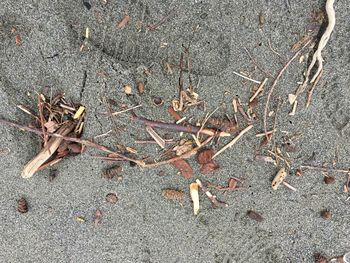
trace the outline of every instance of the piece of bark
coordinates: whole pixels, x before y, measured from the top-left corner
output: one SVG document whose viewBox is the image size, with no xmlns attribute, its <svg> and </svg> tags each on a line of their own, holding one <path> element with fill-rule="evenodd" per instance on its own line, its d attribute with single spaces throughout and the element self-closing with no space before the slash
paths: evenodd
<svg viewBox="0 0 350 263">
<path fill-rule="evenodd" d="M 182 159 L 178 159 L 178 160 L 171 162 L 170 164 L 176 168 L 177 169 L 178 169 L 182 176 L 184 176 L 186 178 L 191 178 L 193 175 L 193 170 L 192 168 L 186 160 Z"/>
</svg>

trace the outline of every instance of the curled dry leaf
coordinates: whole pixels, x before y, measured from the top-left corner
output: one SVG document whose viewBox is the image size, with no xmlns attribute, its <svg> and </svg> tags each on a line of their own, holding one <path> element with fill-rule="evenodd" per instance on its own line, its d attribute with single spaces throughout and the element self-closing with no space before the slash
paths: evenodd
<svg viewBox="0 0 350 263">
<path fill-rule="evenodd" d="M 162 192 L 162 196 L 167 199 L 174 200 L 182 200 L 184 199 L 186 195 L 183 191 L 172 189 L 163 189 Z"/>
<path fill-rule="evenodd" d="M 211 149 L 205 149 L 198 154 L 197 158 L 198 162 L 201 166 L 201 172 L 204 174 L 212 172 L 220 168 L 219 167 L 219 166 L 216 161 L 215 162 L 212 158 L 214 155 L 214 151 Z"/>
<path fill-rule="evenodd" d="M 17 208 L 18 212 L 23 213 L 27 213 L 28 211 L 28 207 L 26 199 L 22 197 L 23 198 L 20 198 L 17 202 Z"/>
<path fill-rule="evenodd" d="M 247 212 L 247 216 L 252 219 L 258 222 L 262 222 L 264 219 L 260 214 L 252 210 L 248 210 Z"/>
<path fill-rule="evenodd" d="M 125 15 L 122 20 L 118 23 L 117 27 L 118 29 L 122 29 L 126 27 L 125 26 L 129 23 L 130 19 L 130 16 L 129 15 Z"/>
<path fill-rule="evenodd" d="M 171 162 L 171 165 L 178 169 L 182 176 L 184 176 L 186 178 L 191 178 L 193 175 L 193 170 L 192 168 L 186 160 L 182 159 L 178 159 L 178 160 Z"/>
</svg>

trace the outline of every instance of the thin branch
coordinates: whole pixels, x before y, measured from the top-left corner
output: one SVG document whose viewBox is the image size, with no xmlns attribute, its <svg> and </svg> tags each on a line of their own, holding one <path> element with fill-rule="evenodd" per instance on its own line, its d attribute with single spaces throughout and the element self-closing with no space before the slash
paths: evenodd
<svg viewBox="0 0 350 263">
<path fill-rule="evenodd" d="M 227 149 L 233 146 L 241 137 L 253 127 L 253 125 L 250 125 L 243 130 L 229 143 L 222 148 L 216 153 L 214 155 L 212 158 L 213 159 Z"/>
<path fill-rule="evenodd" d="M 252 96 L 249 101 L 252 102 L 263 90 L 266 83 L 268 79 L 269 78 L 265 78 L 262 83 L 261 83 L 256 91 Z"/>
<path fill-rule="evenodd" d="M 288 67 L 291 63 L 301 52 L 305 47 L 311 43 L 311 41 L 308 41 L 305 45 L 298 50 L 288 61 L 285 65 L 280 71 L 276 77 L 272 85 L 268 94 L 264 112 L 264 130 L 266 134 L 267 132 L 267 118 L 269 106 L 269 103 L 273 92 L 279 80 Z"/>
<path fill-rule="evenodd" d="M 131 118 L 135 121 L 143 125 L 152 127 L 153 128 L 158 128 L 167 130 L 175 132 L 182 132 L 194 134 L 200 133 L 203 134 L 210 136 L 214 136 L 225 137 L 230 136 L 230 134 L 225 132 L 219 131 L 215 129 L 211 129 L 207 128 L 201 129 L 200 127 L 194 126 L 187 124 L 183 126 L 178 124 L 161 122 L 162 121 L 155 121 L 142 117 L 137 116 L 134 112 Z"/>
<path fill-rule="evenodd" d="M 262 83 L 261 82 L 250 78 L 237 72 L 233 71 L 232 71 L 234 74 L 248 80 L 258 84 Z"/>
</svg>

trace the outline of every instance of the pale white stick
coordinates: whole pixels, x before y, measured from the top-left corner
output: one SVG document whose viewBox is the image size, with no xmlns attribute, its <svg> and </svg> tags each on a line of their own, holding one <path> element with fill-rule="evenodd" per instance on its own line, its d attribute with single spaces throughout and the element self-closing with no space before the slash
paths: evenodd
<svg viewBox="0 0 350 263">
<path fill-rule="evenodd" d="M 269 78 L 265 78 L 262 83 L 261 83 L 259 87 L 250 99 L 249 101 L 251 102 L 262 92 L 265 85 L 268 79 Z"/>
<path fill-rule="evenodd" d="M 220 154 L 227 149 L 233 146 L 241 137 L 253 127 L 253 125 L 250 125 L 243 130 L 229 143 L 222 148 L 216 153 L 214 155 L 212 158 L 213 159 L 218 155 Z"/>
<path fill-rule="evenodd" d="M 261 82 L 250 78 L 234 71 L 233 70 L 234 75 L 235 73 L 236 75 L 248 80 L 258 84 L 262 83 Z"/>
</svg>

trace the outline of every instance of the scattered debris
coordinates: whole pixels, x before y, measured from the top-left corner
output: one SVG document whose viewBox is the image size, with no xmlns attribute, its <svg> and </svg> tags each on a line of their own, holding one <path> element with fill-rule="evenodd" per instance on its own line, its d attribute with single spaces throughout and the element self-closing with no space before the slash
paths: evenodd
<svg viewBox="0 0 350 263">
<path fill-rule="evenodd" d="M 210 192 L 207 188 L 205 183 L 203 183 L 198 179 L 196 179 L 196 182 L 197 184 L 203 191 L 207 196 L 211 202 L 214 208 L 224 207 L 228 207 L 228 204 L 217 199 L 217 197 Z"/>
<path fill-rule="evenodd" d="M 248 210 L 247 212 L 247 216 L 252 219 L 258 222 L 262 222 L 264 219 L 260 214 L 252 210 Z"/>
<path fill-rule="evenodd" d="M 167 199 L 174 200 L 181 200 L 185 199 L 186 195 L 183 191 L 172 189 L 163 189 L 162 192 L 162 196 Z"/>
<path fill-rule="evenodd" d="M 117 203 L 119 199 L 118 198 L 116 194 L 114 193 L 108 193 L 106 196 L 106 200 L 108 203 L 115 204 Z"/>
<path fill-rule="evenodd" d="M 198 187 L 199 187 L 198 183 L 191 183 L 190 186 L 190 192 L 191 198 L 193 202 L 193 209 L 194 215 L 198 215 L 199 211 L 199 198 Z"/>
<path fill-rule="evenodd" d="M 20 198 L 17 202 L 17 211 L 21 213 L 27 213 L 28 211 L 28 205 L 26 199 L 22 197 L 23 198 Z"/>
<path fill-rule="evenodd" d="M 297 169 L 295 175 L 299 177 L 303 176 L 304 175 L 302 170 L 301 169 Z"/>
<path fill-rule="evenodd" d="M 145 86 L 143 81 L 138 81 L 136 85 L 137 87 L 138 92 L 141 94 L 143 94 L 145 90 Z"/>
<path fill-rule="evenodd" d="M 164 149 L 165 147 L 165 141 L 152 127 L 148 126 L 146 126 L 146 130 L 149 134 L 155 141 L 160 147 Z"/>
</svg>

